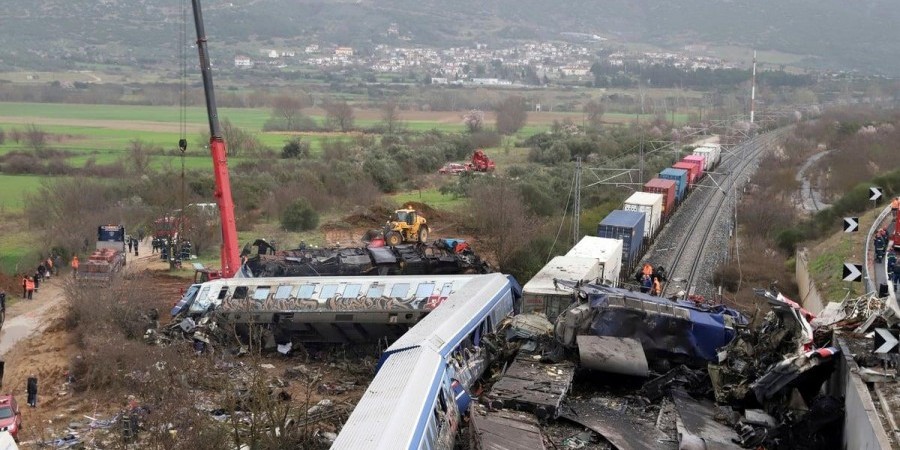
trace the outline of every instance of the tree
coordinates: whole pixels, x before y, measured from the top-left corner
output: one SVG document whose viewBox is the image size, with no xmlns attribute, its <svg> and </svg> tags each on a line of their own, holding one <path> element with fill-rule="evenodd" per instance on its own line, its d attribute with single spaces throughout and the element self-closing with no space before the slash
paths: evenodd
<svg viewBox="0 0 900 450">
<path fill-rule="evenodd" d="M 134 171 L 134 174 L 139 177 L 147 173 L 151 161 L 150 146 L 139 139 L 135 139 L 130 142 L 129 153 L 129 161 Z"/>
<path fill-rule="evenodd" d="M 25 140 L 28 146 L 30 146 L 33 150 L 38 151 L 45 149 L 47 137 L 47 133 L 33 123 L 27 126 L 25 132 Z"/>
<path fill-rule="evenodd" d="M 601 126 L 602 122 L 600 122 L 605 111 L 605 107 L 598 101 L 592 99 L 584 105 L 583 110 L 588 126 L 593 129 L 598 130 Z"/>
<path fill-rule="evenodd" d="M 286 143 L 283 147 L 281 157 L 285 159 L 296 158 L 308 158 L 310 155 L 310 147 L 309 143 L 301 141 L 300 137 L 295 137 Z"/>
<path fill-rule="evenodd" d="M 399 105 L 394 101 L 392 100 L 385 103 L 381 106 L 381 113 L 382 125 L 386 134 L 393 134 L 402 129 L 403 125 L 400 121 L 400 114 Z"/>
<path fill-rule="evenodd" d="M 526 207 L 518 190 L 503 178 L 489 179 L 481 183 L 475 183 L 470 186 L 469 192 L 473 226 L 478 230 L 480 240 L 487 251 L 494 254 L 502 271 L 512 264 L 512 258 L 515 252 L 528 242 L 535 227 L 533 221 L 528 215 Z"/>
<path fill-rule="evenodd" d="M 295 131 L 299 123 L 298 119 L 303 115 L 301 111 L 306 105 L 302 99 L 285 95 L 274 98 L 273 103 L 272 116 L 277 118 L 284 122 L 284 125 L 287 131 Z"/>
<path fill-rule="evenodd" d="M 258 154 L 266 148 L 257 137 L 241 128 L 231 123 L 229 119 L 226 118 L 221 120 L 221 129 L 226 145 L 228 156 L 233 157 L 237 156 L 243 153 L 254 154 Z M 204 147 L 209 143 L 209 133 L 205 131 L 201 134 L 200 139 Z"/>
<path fill-rule="evenodd" d="M 286 208 L 281 217 L 281 225 L 284 230 L 289 231 L 305 231 L 314 229 L 318 226 L 319 218 L 318 214 L 312 207 L 306 199 L 300 199 L 295 202 Z"/>
<path fill-rule="evenodd" d="M 326 121 L 331 128 L 336 128 L 343 132 L 346 132 L 352 129 L 354 124 L 354 109 L 345 101 L 336 102 L 330 101 L 324 104 L 324 108 L 326 113 Z"/>
<path fill-rule="evenodd" d="M 467 130 L 471 133 L 475 133 L 482 130 L 483 126 L 484 118 L 484 114 L 481 110 L 473 109 L 466 113 L 463 117 L 463 122 Z"/>
<path fill-rule="evenodd" d="M 527 118 L 527 110 L 525 98 L 520 96 L 510 96 L 503 100 L 495 107 L 496 117 L 496 127 L 498 132 L 505 135 L 513 134 L 520 130 L 525 125 Z"/>
<path fill-rule="evenodd" d="M 1 128 L 0 130 L 0 145 L 4 144 L 5 142 L 5 137 L 6 137 L 5 133 Z"/>
</svg>

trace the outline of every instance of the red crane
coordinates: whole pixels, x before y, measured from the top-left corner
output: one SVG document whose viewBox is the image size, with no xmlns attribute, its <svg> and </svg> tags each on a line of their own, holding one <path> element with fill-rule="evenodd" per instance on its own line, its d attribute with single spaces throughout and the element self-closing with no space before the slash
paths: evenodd
<svg viewBox="0 0 900 450">
<path fill-rule="evenodd" d="M 226 146 L 219 123 L 213 85 L 212 74 L 207 46 L 207 41 L 203 24 L 200 0 L 192 0 L 193 12 L 197 37 L 197 46 L 198 50 L 210 130 L 210 138 L 209 147 L 213 162 L 215 185 L 215 197 L 220 213 L 222 232 L 221 265 L 222 278 L 232 278 L 240 267 L 240 259 L 233 201 L 227 162 L 227 153 Z"/>
</svg>

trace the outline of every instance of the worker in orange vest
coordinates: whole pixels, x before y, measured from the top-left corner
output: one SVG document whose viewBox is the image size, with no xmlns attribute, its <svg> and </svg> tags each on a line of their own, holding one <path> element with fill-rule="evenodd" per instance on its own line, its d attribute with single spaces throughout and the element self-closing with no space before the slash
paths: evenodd
<svg viewBox="0 0 900 450">
<path fill-rule="evenodd" d="M 900 196 L 898 196 L 891 201 L 891 207 L 892 217 L 896 218 L 896 217 L 898 213 L 898 209 L 900 209 Z"/>
<path fill-rule="evenodd" d="M 26 276 L 24 279 L 24 285 L 26 294 L 25 298 L 29 299 L 29 300 L 33 298 L 33 293 L 35 289 L 35 285 L 34 280 L 30 277 Z"/>
<path fill-rule="evenodd" d="M 53 273 L 53 262 L 51 257 L 48 257 L 45 262 L 46 271 L 46 275 L 44 275 L 48 278 L 50 278 Z"/>
<path fill-rule="evenodd" d="M 646 262 L 643 266 L 642 271 L 642 275 L 652 276 L 653 272 L 653 268 L 651 264 L 647 263 Z"/>
<path fill-rule="evenodd" d="M 71 262 L 71 266 L 73 270 L 73 278 L 77 278 L 77 273 L 79 266 L 79 261 L 77 255 L 75 255 L 72 260 Z"/>
<path fill-rule="evenodd" d="M 658 277 L 653 277 L 653 280 L 652 295 L 659 296 L 661 295 L 661 285 Z"/>
</svg>

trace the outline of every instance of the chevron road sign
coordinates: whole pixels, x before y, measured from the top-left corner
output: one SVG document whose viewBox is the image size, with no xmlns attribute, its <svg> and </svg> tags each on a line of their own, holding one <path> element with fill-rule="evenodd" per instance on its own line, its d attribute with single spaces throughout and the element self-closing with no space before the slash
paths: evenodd
<svg viewBox="0 0 900 450">
<path fill-rule="evenodd" d="M 856 281 L 862 281 L 862 265 L 855 264 L 849 263 L 844 263 L 842 279 L 845 281 L 851 282 Z"/>
<path fill-rule="evenodd" d="M 874 345 L 875 348 L 874 353 L 900 353 L 900 347 L 898 347 L 898 343 L 900 343 L 900 339 L 898 339 L 897 331 L 881 328 L 875 328 Z"/>
<path fill-rule="evenodd" d="M 870 187 L 869 190 L 871 195 L 870 196 L 870 200 L 872 201 L 876 201 L 882 196 L 882 192 L 881 188 L 877 187 Z"/>
<path fill-rule="evenodd" d="M 843 231 L 848 233 L 853 232 L 857 232 L 859 228 L 859 221 L 858 217 L 845 217 L 843 225 Z"/>
</svg>

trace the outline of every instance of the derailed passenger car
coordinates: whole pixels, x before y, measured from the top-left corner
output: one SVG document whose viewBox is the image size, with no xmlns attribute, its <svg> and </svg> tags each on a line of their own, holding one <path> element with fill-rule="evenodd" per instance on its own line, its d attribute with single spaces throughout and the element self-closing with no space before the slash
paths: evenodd
<svg viewBox="0 0 900 450">
<path fill-rule="evenodd" d="M 556 324 L 556 338 L 566 346 L 573 347 L 578 335 L 589 335 L 635 339 L 639 341 L 649 361 L 667 361 L 701 367 L 717 359 L 717 350 L 731 342 L 735 335 L 735 326 L 748 324 L 747 318 L 737 310 L 720 305 L 707 307 L 684 301 L 674 301 L 624 289 L 592 285 L 577 286 L 572 282 L 559 281 L 559 285 L 568 285 L 586 302 L 576 304 L 561 315 Z"/>
</svg>

